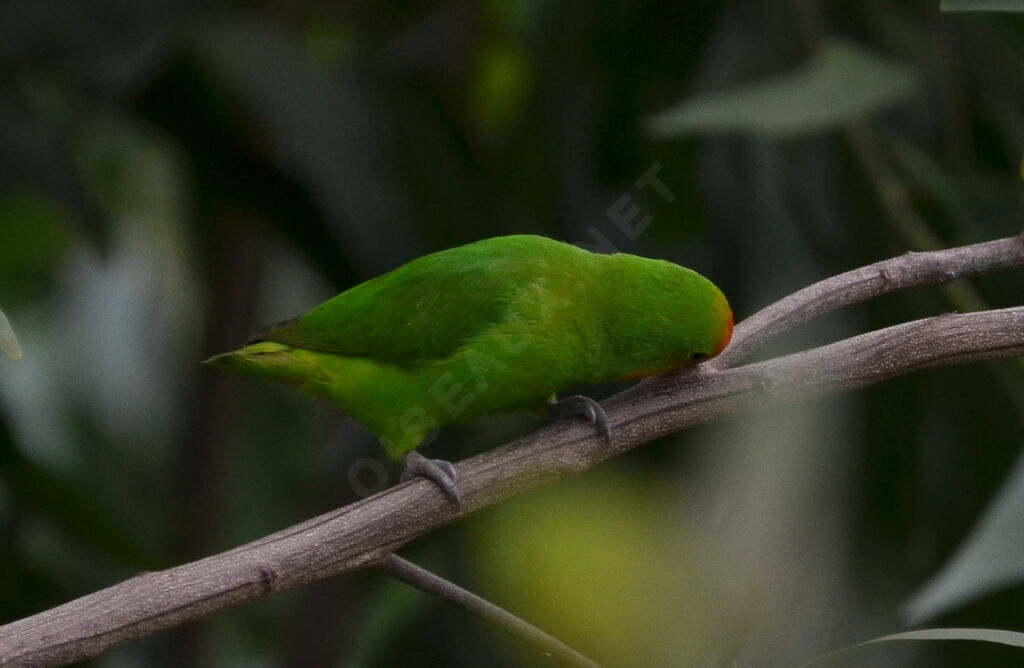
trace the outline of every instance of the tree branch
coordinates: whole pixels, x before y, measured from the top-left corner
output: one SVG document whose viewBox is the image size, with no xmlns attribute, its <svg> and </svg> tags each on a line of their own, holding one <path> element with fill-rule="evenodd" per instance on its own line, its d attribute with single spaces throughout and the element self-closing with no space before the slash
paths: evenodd
<svg viewBox="0 0 1024 668">
<path fill-rule="evenodd" d="M 382 564 L 399 546 L 475 510 L 492 505 L 531 488 L 582 471 L 620 453 L 664 435 L 735 412 L 769 396 L 796 397 L 855 388 L 928 367 L 1024 355 L 1024 306 L 959 315 L 951 314 L 898 325 L 792 355 L 729 369 L 707 363 L 693 372 L 660 377 L 615 396 L 605 403 L 614 437 L 607 446 L 581 421 L 563 421 L 457 464 L 464 505 L 457 510 L 431 482 L 415 480 L 221 554 L 160 572 L 147 573 L 36 615 L 0 627 L 0 666 L 47 665 L 89 658 L 114 645 L 283 590 L 351 570 Z M 721 357 L 724 365 L 747 356 L 772 337 L 794 325 L 841 306 L 903 287 L 1024 265 L 1024 239 L 1014 238 L 937 252 L 910 254 L 828 279 L 784 299 L 738 325 L 734 343 Z"/>
<path fill-rule="evenodd" d="M 938 251 L 913 252 L 865 266 L 821 281 L 798 291 L 757 312 L 737 325 L 732 342 L 722 354 L 708 361 L 704 366 L 719 369 L 734 366 L 780 334 L 805 322 L 843 307 L 909 287 L 926 284 L 947 283 L 955 279 L 1024 265 L 1024 233 L 1018 236 Z"/>
<path fill-rule="evenodd" d="M 545 652 L 566 665 L 582 668 L 599 668 L 597 664 L 562 642 L 507 611 L 480 597 L 410 562 L 392 554 L 377 568 L 384 573 L 424 592 L 453 603 L 509 632 Z"/>
</svg>

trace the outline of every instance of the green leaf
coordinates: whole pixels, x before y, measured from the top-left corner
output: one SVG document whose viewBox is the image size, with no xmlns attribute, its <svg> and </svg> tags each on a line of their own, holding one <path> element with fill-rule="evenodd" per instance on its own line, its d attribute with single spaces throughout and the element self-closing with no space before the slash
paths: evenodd
<svg viewBox="0 0 1024 668">
<path fill-rule="evenodd" d="M 1013 12 L 1024 12 L 1024 3 L 1019 0 L 942 0 L 940 6 L 942 11 L 990 11 Z"/>
<path fill-rule="evenodd" d="M 903 607 L 903 614 L 913 623 L 934 617 L 984 595 L 1024 581 L 1024 542 L 1020 539 L 1024 532 L 1024 456 L 1021 456 L 1011 474 L 970 534 L 943 569 L 912 596 Z"/>
<path fill-rule="evenodd" d="M 911 641 L 936 641 L 963 640 L 984 642 L 1008 645 L 1024 649 L 1024 633 L 994 629 L 964 628 L 939 628 L 935 629 L 925 629 L 898 633 L 877 638 L 840 649 L 801 665 L 801 668 L 818 664 L 836 659 L 843 655 L 876 645 L 885 643 Z"/>
<path fill-rule="evenodd" d="M 694 95 L 676 106 L 649 119 L 647 129 L 654 137 L 667 138 L 685 135 L 735 133 L 781 138 L 793 138 L 841 127 L 871 116 L 909 97 L 918 86 L 918 77 L 914 71 L 900 63 L 873 53 L 852 43 L 832 39 L 809 61 L 796 69 L 725 90 Z"/>
<path fill-rule="evenodd" d="M 14 360 L 18 360 L 22 358 L 22 353 L 14 332 L 5 314 L 0 309 L 0 349 L 9 357 Z"/>
</svg>

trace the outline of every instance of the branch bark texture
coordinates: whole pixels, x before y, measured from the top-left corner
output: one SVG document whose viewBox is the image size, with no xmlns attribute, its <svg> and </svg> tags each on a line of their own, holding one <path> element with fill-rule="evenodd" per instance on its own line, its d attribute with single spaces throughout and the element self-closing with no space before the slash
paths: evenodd
<svg viewBox="0 0 1024 668">
<path fill-rule="evenodd" d="M 840 307 L 912 285 L 942 282 L 958 277 L 1024 266 L 1024 238 L 1016 237 L 943 251 L 903 255 L 822 281 L 769 306 L 737 326 L 733 343 L 723 354 L 690 372 L 654 378 L 610 399 L 605 405 L 612 427 L 613 440 L 607 445 L 582 421 L 563 421 L 457 464 L 464 504 L 459 510 L 430 482 L 415 480 L 218 555 L 159 572 L 146 573 L 52 609 L 0 627 L 0 666 L 52 665 L 91 657 L 114 645 L 286 589 L 359 568 L 382 565 L 393 551 L 410 541 L 477 509 L 493 505 L 523 491 L 585 470 L 624 451 L 681 429 L 735 412 L 767 397 L 799 397 L 856 388 L 928 367 L 1024 355 L 1024 306 L 965 314 L 950 314 L 901 324 L 795 354 L 727 369 L 788 328 Z"/>
<path fill-rule="evenodd" d="M 782 333 L 812 319 L 849 305 L 909 287 L 926 284 L 947 283 L 952 280 L 1024 265 L 1024 234 L 1018 236 L 939 251 L 908 252 L 902 256 L 874 263 L 821 281 L 781 299 L 737 324 L 731 345 L 721 354 L 707 363 L 711 368 L 720 369 L 733 366 Z"/>
</svg>

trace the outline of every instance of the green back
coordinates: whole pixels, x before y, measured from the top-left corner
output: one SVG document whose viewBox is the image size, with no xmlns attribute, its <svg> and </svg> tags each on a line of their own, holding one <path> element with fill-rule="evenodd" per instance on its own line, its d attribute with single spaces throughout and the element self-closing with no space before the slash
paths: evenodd
<svg viewBox="0 0 1024 668">
<path fill-rule="evenodd" d="M 356 286 L 327 301 L 300 318 L 257 334 L 254 340 L 268 340 L 316 351 L 363 357 L 399 365 L 420 364 L 449 357 L 466 341 L 502 320 L 521 289 L 557 266 L 585 261 L 589 254 L 571 245 L 538 236 L 518 235 L 488 239 L 424 256 L 383 275 Z"/>
</svg>

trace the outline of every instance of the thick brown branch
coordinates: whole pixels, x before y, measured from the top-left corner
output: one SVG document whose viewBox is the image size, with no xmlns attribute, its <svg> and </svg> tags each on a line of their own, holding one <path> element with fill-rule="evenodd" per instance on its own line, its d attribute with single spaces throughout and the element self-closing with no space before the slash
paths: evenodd
<svg viewBox="0 0 1024 668">
<path fill-rule="evenodd" d="M 415 480 L 235 549 L 165 571 L 149 573 L 0 628 L 0 665 L 48 665 L 92 657 L 108 647 L 282 590 L 355 569 L 381 564 L 398 547 L 463 515 L 539 485 L 588 468 L 612 456 L 669 433 L 734 412 L 767 396 L 792 397 L 856 388 L 923 368 L 977 360 L 1024 355 L 1024 306 L 962 315 L 947 315 L 899 325 L 815 349 L 733 369 L 703 368 L 694 373 L 657 378 L 606 403 L 615 438 L 606 446 L 589 426 L 573 421 L 556 424 L 514 442 L 461 462 L 457 467 L 465 505 L 459 511 L 429 482 Z M 1019 238 L 936 253 L 913 254 L 827 280 L 792 296 L 737 327 L 738 360 L 762 342 L 791 325 L 845 304 L 908 285 L 963 275 L 1024 264 Z"/>
<path fill-rule="evenodd" d="M 1024 265 L 1024 242 L 1020 235 L 946 250 L 917 253 L 909 252 L 904 255 L 875 263 L 823 280 L 773 303 L 737 325 L 732 342 L 724 352 L 704 365 L 718 370 L 734 366 L 780 334 L 814 318 L 846 306 L 908 287 L 926 284 L 945 283 L 955 279 Z"/>
</svg>

